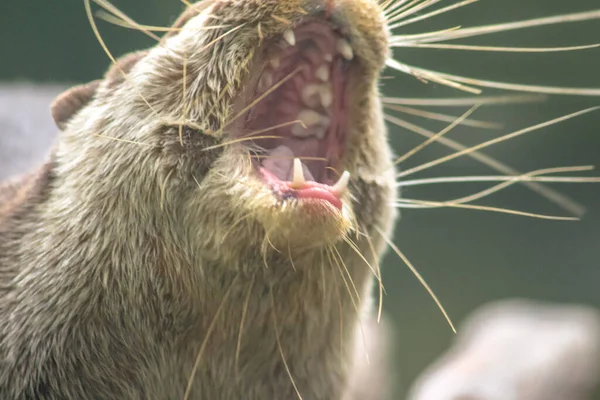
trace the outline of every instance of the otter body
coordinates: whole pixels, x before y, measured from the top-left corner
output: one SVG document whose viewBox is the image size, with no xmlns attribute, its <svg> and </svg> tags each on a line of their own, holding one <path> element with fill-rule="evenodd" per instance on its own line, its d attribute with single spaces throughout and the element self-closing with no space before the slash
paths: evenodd
<svg viewBox="0 0 600 400">
<path fill-rule="evenodd" d="M 387 56 L 387 33 L 382 12 L 375 0 L 324 1 L 320 0 L 213 0 L 189 9 L 176 24 L 177 29 L 153 49 L 124 57 L 101 81 L 73 89 L 57 99 L 52 111 L 60 131 L 49 159 L 38 171 L 0 187 L 0 399 L 294 399 L 351 399 L 349 378 L 365 360 L 360 327 L 371 319 L 370 293 L 376 273 L 372 272 L 386 245 L 380 233 L 390 234 L 396 215 L 392 205 L 395 198 L 394 170 L 379 101 L 377 82 Z M 330 86 L 314 109 L 328 114 L 331 121 L 324 131 L 296 131 L 285 125 L 273 133 L 281 138 L 241 141 L 248 132 L 265 130 L 256 121 L 269 118 L 274 126 L 307 114 L 311 101 L 302 98 L 304 88 L 318 78 L 328 84 L 316 61 L 328 62 Z M 291 119 L 272 108 L 260 110 L 260 91 L 284 81 L 278 98 L 291 98 Z M 300 161 L 277 163 L 276 155 L 290 153 Z M 308 65 L 297 75 L 290 75 L 297 65 Z M 300 180 L 297 168 L 305 169 Z M 280 67 L 273 57 L 282 57 Z M 217 24 L 225 27 L 202 29 Z"/>
</svg>

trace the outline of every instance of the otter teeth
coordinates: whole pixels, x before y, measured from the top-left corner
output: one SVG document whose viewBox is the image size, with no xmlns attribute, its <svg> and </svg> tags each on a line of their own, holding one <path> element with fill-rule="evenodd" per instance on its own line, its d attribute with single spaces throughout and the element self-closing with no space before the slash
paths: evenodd
<svg viewBox="0 0 600 400">
<path fill-rule="evenodd" d="M 290 186 L 294 189 L 300 189 L 304 187 L 306 182 L 305 179 L 303 171 L 303 166 L 301 160 L 298 158 L 294 158 L 293 165 L 293 178 L 292 182 Z"/>
<path fill-rule="evenodd" d="M 296 43 L 296 41 L 294 33 L 292 30 L 288 29 L 283 32 L 283 37 L 287 43 L 291 46 L 294 46 Z"/>
<path fill-rule="evenodd" d="M 338 181 L 332 188 L 332 192 L 339 197 L 347 191 L 350 177 L 350 173 L 346 170 L 341 176 Z"/>
<path fill-rule="evenodd" d="M 327 133 L 327 129 L 330 123 L 330 118 L 310 109 L 305 109 L 300 111 L 297 117 L 306 127 L 306 128 L 300 125 L 293 126 L 291 131 L 294 136 L 299 137 L 304 137 L 315 136 L 319 139 L 323 139 Z"/>
<path fill-rule="evenodd" d="M 338 50 L 346 60 L 352 60 L 354 57 L 354 53 L 352 48 L 347 40 L 343 39 L 339 39 L 337 43 L 337 48 Z"/>
<path fill-rule="evenodd" d="M 329 108 L 333 102 L 333 96 L 331 84 L 327 83 L 323 84 L 310 84 L 305 87 L 302 91 L 301 95 L 303 103 L 307 106 L 313 108 L 318 106 L 320 101 L 320 103 L 324 108 Z"/>
<path fill-rule="evenodd" d="M 316 70 L 315 75 L 317 78 L 324 82 L 330 81 L 329 80 L 330 76 L 329 71 L 330 73 L 329 67 L 327 64 L 323 64 L 325 65 L 322 65 Z"/>
</svg>

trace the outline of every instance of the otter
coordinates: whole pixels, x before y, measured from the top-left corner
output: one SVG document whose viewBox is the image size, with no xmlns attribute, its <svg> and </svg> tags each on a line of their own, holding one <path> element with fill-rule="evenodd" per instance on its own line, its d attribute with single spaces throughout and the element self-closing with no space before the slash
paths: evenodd
<svg viewBox="0 0 600 400">
<path fill-rule="evenodd" d="M 363 386 L 356 394 L 357 365 L 364 364 L 365 352 L 362 335 L 373 315 L 370 293 L 379 276 L 376 266 L 397 217 L 393 156 L 387 141 L 378 85 L 388 54 L 388 32 L 381 4 L 374 0 L 260 0 L 211 0 L 189 7 L 158 46 L 122 57 L 100 80 L 71 89 L 56 99 L 51 110 L 60 132 L 49 157 L 41 169 L 0 187 L 0 399 L 348 399 L 368 396 Z"/>
</svg>

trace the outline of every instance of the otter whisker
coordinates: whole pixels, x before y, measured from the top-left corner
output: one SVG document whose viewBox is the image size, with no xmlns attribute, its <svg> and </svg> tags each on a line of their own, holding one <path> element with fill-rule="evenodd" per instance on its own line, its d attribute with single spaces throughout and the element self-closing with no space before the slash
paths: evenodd
<svg viewBox="0 0 600 400">
<path fill-rule="evenodd" d="M 206 348 L 209 339 L 216 325 L 216 322 L 222 311 L 226 302 L 230 295 L 234 286 L 237 282 L 239 275 L 236 275 L 232 280 L 224 295 L 222 300 L 219 305 L 206 332 L 206 334 L 199 350 L 192 369 L 186 388 L 184 395 L 183 400 L 188 400 L 190 395 L 193 384 L 194 378 L 196 374 L 199 367 L 202 356 Z"/>
<path fill-rule="evenodd" d="M 226 146 L 247 141 L 251 141 L 257 139 L 279 139 L 283 137 L 281 136 L 275 136 L 272 135 L 268 136 L 258 136 L 241 138 L 233 139 L 224 143 L 220 143 L 220 144 L 207 147 L 204 148 L 203 151 L 207 151 L 212 150 L 217 148 L 226 147 Z"/>
<path fill-rule="evenodd" d="M 451 202 L 462 203 L 468 203 L 483 198 L 500 191 L 520 181 L 521 180 L 516 179 L 514 180 L 506 181 L 480 192 L 464 197 L 453 200 Z M 564 168 L 551 168 L 534 171 L 529 174 L 524 174 L 524 178 L 534 177 L 538 175 L 550 173 L 580 171 L 593 169 L 593 167 L 568 167 Z M 588 178 L 568 177 L 564 177 L 564 179 L 573 180 L 570 182 L 592 183 L 600 182 L 600 178 Z M 561 178 L 557 177 L 547 177 L 551 179 L 556 178 L 555 182 L 562 182 Z"/>
<path fill-rule="evenodd" d="M 391 104 L 396 105 L 409 105 L 435 107 L 459 107 L 473 105 L 492 105 L 511 104 L 534 103 L 540 102 L 547 99 L 547 95 L 506 95 L 504 96 L 481 96 L 471 97 L 441 98 L 434 99 L 426 98 L 412 98 L 386 97 L 382 98 L 382 102 L 387 105 Z"/>
<path fill-rule="evenodd" d="M 359 305 L 361 303 L 361 299 L 353 279 L 337 247 L 333 246 L 332 245 L 334 252 L 335 250 L 334 259 L 339 268 L 341 263 L 355 292 L 358 300 Z M 370 360 L 367 349 L 368 349 L 366 342 L 366 337 L 362 323 L 362 319 L 360 314 L 358 305 L 356 304 L 351 296 L 352 301 L 361 332 L 362 337 L 363 341 L 363 345 L 365 350 L 365 357 L 368 365 L 370 364 Z M 349 290 L 346 280 L 340 267 L 340 272 L 340 273 L 345 282 L 348 289 Z M 337 254 L 337 258 L 335 257 Z"/>
<path fill-rule="evenodd" d="M 422 44 L 418 43 L 414 44 L 410 43 L 402 43 L 400 44 L 394 44 L 390 47 L 403 47 L 424 48 L 439 49 L 462 50 L 474 51 L 495 52 L 507 52 L 530 53 L 534 53 L 541 52 L 545 53 L 554 52 L 561 52 L 583 50 L 600 47 L 600 44 L 596 44 L 561 47 L 509 47 L 487 46 L 462 45 L 452 44 Z"/>
<path fill-rule="evenodd" d="M 404 18 L 415 14 L 433 5 L 438 3 L 443 0 L 427 0 L 413 7 L 388 19 L 387 22 L 389 24 L 389 28 L 393 30 L 397 24 L 391 24 L 396 21 L 400 21 Z M 479 0 L 467 0 L 467 4 L 471 3 Z M 422 17 L 428 14 L 425 14 L 420 16 Z M 454 6 L 459 6 L 455 4 Z"/>
<path fill-rule="evenodd" d="M 458 117 L 440 113 L 436 113 L 409 107 L 394 105 L 388 105 L 384 104 L 384 107 L 391 110 L 407 114 L 421 117 L 444 122 L 454 122 Z M 461 125 L 486 129 L 499 129 L 503 127 L 502 124 L 490 122 L 471 119 L 466 118 L 460 122 Z"/>
<path fill-rule="evenodd" d="M 389 59 L 386 64 L 390 67 L 417 77 L 422 77 L 442 84 L 469 92 L 476 90 L 481 91 L 460 83 L 462 83 L 470 85 L 503 90 L 550 94 L 587 96 L 600 96 L 600 88 L 585 88 L 563 87 L 532 85 L 517 84 L 504 82 L 477 79 L 420 68 L 401 63 L 395 60 Z"/>
<path fill-rule="evenodd" d="M 505 23 L 458 29 L 453 32 L 447 32 L 431 38 L 421 40 L 421 43 L 432 42 L 437 42 L 477 36 L 493 33 L 510 31 L 520 29 L 565 23 L 578 22 L 597 19 L 600 19 L 600 10 L 590 11 L 546 17 Z M 392 41 L 401 40 L 402 36 L 393 37 Z"/>
<path fill-rule="evenodd" d="M 408 65 L 409 64 L 402 63 L 392 58 L 388 58 L 386 61 L 386 65 L 391 68 L 409 75 L 411 75 L 416 78 L 425 82 L 430 81 L 434 82 L 463 91 L 475 94 L 480 94 L 483 90 L 462 84 L 446 77 L 439 73 Z"/>
<path fill-rule="evenodd" d="M 419 281 L 429 294 L 436 304 L 439 309 L 442 313 L 452 330 L 456 335 L 456 331 L 457 332 L 448 314 L 437 297 L 433 291 L 422 276 L 399 248 L 395 245 L 393 241 L 388 238 L 380 227 L 375 226 L 375 228 L 381 236 L 393 250 L 401 259 Z"/>
<path fill-rule="evenodd" d="M 394 11 L 388 12 L 386 14 L 386 22 L 390 23 L 390 20 L 394 18 L 398 15 L 405 12 L 408 8 L 409 9 L 424 0 L 413 0 L 405 4 L 401 4 L 406 2 L 401 2 L 396 6 Z"/>
<path fill-rule="evenodd" d="M 151 32 L 179 32 L 183 30 L 183 28 L 167 27 L 161 26 L 145 25 L 137 23 L 133 23 L 120 17 L 111 14 L 104 11 L 99 11 L 95 13 L 96 17 L 114 25 L 124 28 L 129 29 L 137 30 L 142 32 L 154 39 L 160 41 L 160 37 Z M 198 31 L 208 31 L 226 28 L 230 28 L 232 25 L 216 25 L 198 28 Z M 98 3 L 99 0 L 92 0 Z"/>
<path fill-rule="evenodd" d="M 581 219 L 574 217 L 566 217 L 540 214 L 496 207 L 474 205 L 449 202 L 441 202 L 403 198 L 396 201 L 393 205 L 399 208 L 418 208 L 425 209 L 450 207 L 451 208 L 460 208 L 495 212 L 515 215 L 542 219 L 565 221 L 577 221 Z"/>
<path fill-rule="evenodd" d="M 300 66 L 279 81 L 262 94 L 236 114 L 233 118 L 214 134 L 220 134 L 228 126 L 242 116 L 257 104 L 269 95 L 276 90 L 282 85 L 297 74 L 303 68 Z"/>
<path fill-rule="evenodd" d="M 295 120 L 268 127 L 263 129 L 250 132 L 236 139 L 233 139 L 229 141 L 205 148 L 202 150 L 206 151 L 211 150 L 217 148 L 228 146 L 228 145 L 245 141 L 257 139 L 282 138 L 282 136 L 253 136 L 255 135 L 288 126 L 296 124 L 299 124 L 305 128 L 307 126 L 300 120 Z"/>
<path fill-rule="evenodd" d="M 382 274 L 381 269 L 378 258 L 377 253 L 373 244 L 372 239 L 368 234 L 366 229 L 363 225 L 363 231 L 365 232 L 365 236 L 371 251 L 373 258 L 375 261 L 376 269 L 379 283 L 378 288 L 379 286 L 379 297 L 377 317 L 377 322 L 380 323 L 381 319 L 383 303 L 383 293 Z"/>
<path fill-rule="evenodd" d="M 175 170 L 171 169 L 163 181 L 160 186 L 160 207 L 161 211 L 164 211 L 164 202 L 166 194 L 166 186 L 169 179 Z"/>
<path fill-rule="evenodd" d="M 182 99 L 186 99 L 187 76 L 187 68 L 188 58 L 184 53 L 183 62 L 183 69 L 182 76 L 183 74 L 182 83 Z M 179 133 L 180 143 L 182 147 L 184 146 L 183 141 L 183 122 L 179 126 Z M 189 107 L 189 103 L 184 107 L 183 118 L 185 120 L 187 120 L 187 115 Z"/>
<path fill-rule="evenodd" d="M 394 162 L 395 165 L 399 164 L 403 162 L 429 145 L 433 142 L 437 141 L 442 136 L 449 132 L 463 121 L 470 115 L 475 112 L 479 105 L 474 105 L 461 116 L 454 121 L 449 125 L 438 133 L 431 137 L 426 140 L 426 141 L 415 147 L 403 155 L 397 158 Z"/>
<path fill-rule="evenodd" d="M 396 187 L 414 186 L 443 183 L 487 182 L 508 181 L 512 183 L 522 181 L 529 181 L 544 182 L 559 183 L 563 182 L 568 183 L 574 182 L 581 183 L 593 183 L 598 182 L 600 178 L 594 177 L 540 177 L 535 175 L 561 172 L 584 171 L 594 170 L 594 166 L 582 166 L 580 167 L 572 167 L 552 168 L 536 171 L 518 176 L 468 176 L 442 177 L 402 181 L 396 183 Z"/>
<path fill-rule="evenodd" d="M 90 0 L 84 0 L 84 5 L 87 16 L 94 34 L 96 37 L 99 43 L 111 61 L 115 66 L 122 74 L 125 79 L 128 79 L 128 76 L 121 67 L 106 45 L 99 31 L 94 19 L 91 8 Z M 137 93 L 144 102 L 155 115 L 159 115 L 156 111 L 145 98 L 141 93 L 137 92 Z"/>
<path fill-rule="evenodd" d="M 288 254 L 293 271 L 296 272 L 297 270 L 294 263 L 291 252 L 291 245 L 288 241 Z"/>
<path fill-rule="evenodd" d="M 242 336 L 244 328 L 244 325 L 249 305 L 250 298 L 255 281 L 256 277 L 256 272 L 252 276 L 249 287 L 247 292 L 242 310 L 242 314 L 240 322 L 236 348 L 234 367 L 236 379 L 239 377 L 239 359 L 241 347 Z"/>
<path fill-rule="evenodd" d="M 131 18 L 121 11 L 108 1 L 102 0 L 92 0 L 97 4 L 112 14 L 110 14 L 104 11 L 100 11 L 96 13 L 97 17 L 106 21 L 107 22 L 112 23 L 116 25 L 133 28 L 145 34 L 151 38 L 159 41 L 161 38 L 154 34 L 143 27 Z"/>
<path fill-rule="evenodd" d="M 94 134 L 94 136 L 110 140 L 121 142 L 138 145 L 142 146 L 155 147 L 154 145 L 147 143 L 140 142 L 136 141 L 119 138 L 104 135 L 100 134 Z"/>
<path fill-rule="evenodd" d="M 350 246 L 365 263 L 377 279 L 379 284 L 383 286 L 382 280 L 376 270 L 374 269 L 366 258 L 360 251 L 356 243 L 355 243 L 348 237 L 344 237 L 344 241 Z"/>
<path fill-rule="evenodd" d="M 403 177 L 432 167 L 443 163 L 469 153 L 516 137 L 566 120 L 598 110 L 600 106 L 598 107 L 592 107 L 560 117 L 541 123 L 522 129 L 517 131 L 482 143 L 452 154 L 407 170 L 397 174 L 397 177 Z"/>
<path fill-rule="evenodd" d="M 336 264 L 339 262 L 338 266 L 340 266 L 340 273 L 345 277 L 342 272 L 345 272 L 351 285 L 355 295 L 358 303 L 361 303 L 361 298 L 360 294 L 348 269 L 337 247 L 333 246 L 332 247 Z M 336 254 L 338 258 L 335 258 Z M 357 309 L 358 311 L 358 306 Z"/>
<path fill-rule="evenodd" d="M 298 156 L 284 156 L 262 155 L 252 155 L 249 157 L 253 158 L 264 159 L 289 159 L 294 160 L 292 159 L 297 158 L 303 161 L 328 161 L 328 159 L 326 158 L 320 157 Z"/>
<path fill-rule="evenodd" d="M 281 358 L 287 373 L 298 397 L 301 400 L 303 399 L 297 387 L 292 375 L 284 354 L 280 339 L 280 335 L 278 327 L 275 306 L 275 304 L 272 285 L 270 285 L 270 292 L 269 290 L 270 295 L 272 315 L 277 345 Z"/>
<path fill-rule="evenodd" d="M 479 0 L 467 0 L 451 5 L 445 7 L 416 17 L 390 25 L 390 29 L 395 29 L 399 27 L 409 25 L 420 21 L 425 20 L 444 13 L 445 13 L 471 4 Z"/>
<path fill-rule="evenodd" d="M 585 212 L 585 208 L 577 202 L 551 188 L 539 183 L 533 182 L 522 182 L 526 187 L 559 206 L 575 216 L 582 216 Z M 509 175 L 521 175 L 522 173 L 515 169 L 481 152 L 476 151 L 467 153 L 466 155 L 499 172 Z M 426 129 L 397 118 L 385 114 L 384 118 L 388 121 L 394 124 L 416 133 L 425 137 L 433 137 L 435 133 Z M 441 137 L 437 142 L 456 151 L 462 151 L 468 149 L 469 147 L 449 138 Z"/>
</svg>

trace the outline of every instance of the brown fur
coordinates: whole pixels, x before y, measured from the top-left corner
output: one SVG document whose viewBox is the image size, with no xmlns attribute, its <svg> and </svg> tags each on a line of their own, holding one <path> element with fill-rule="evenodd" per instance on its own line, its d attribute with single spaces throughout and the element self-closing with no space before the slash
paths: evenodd
<svg viewBox="0 0 600 400">
<path fill-rule="evenodd" d="M 201 347 L 203 351 L 193 383 L 191 399 L 292 399 L 297 397 L 277 343 L 303 399 L 349 399 L 349 371 L 365 353 L 357 345 L 359 320 L 368 321 L 371 314 L 370 291 L 374 277 L 362 258 L 342 239 L 350 236 L 372 265 L 386 247 L 375 226 L 389 234 L 394 222 L 394 174 L 376 85 L 387 54 L 387 32 L 376 0 L 339 0 L 333 12 L 335 20 L 344 27 L 356 54 L 349 119 L 349 142 L 342 166 L 352 174 L 350 191 L 338 216 L 291 204 L 281 205 L 261 182 L 249 178 L 250 164 L 244 147 L 232 145 L 205 152 L 203 148 L 227 141 L 229 133 L 241 126 L 239 121 L 227 125 L 240 103 L 247 100 L 244 88 L 256 78 L 251 69 L 264 63 L 261 51 L 264 40 L 281 36 L 285 19 L 295 22 L 323 12 L 323 0 L 213 0 L 197 15 L 187 15 L 177 23 L 184 28 L 150 50 L 128 57 L 99 84 L 78 89 L 59 99 L 52 111 L 61 131 L 51 158 L 41 170 L 0 192 L 0 399 L 181 399 Z M 362 297 L 358 316 L 337 267 L 326 252 L 336 246 Z M 206 50 L 206 45 L 228 29 L 201 31 L 200 27 L 217 23 L 243 27 Z M 235 361 L 239 328 L 243 312 L 246 316 L 237 366 Z M 182 90 L 184 68 L 187 72 L 185 97 Z M 377 254 L 372 254 L 366 235 L 370 236 Z M 352 230 L 360 227 L 365 235 L 355 236 Z"/>
</svg>

